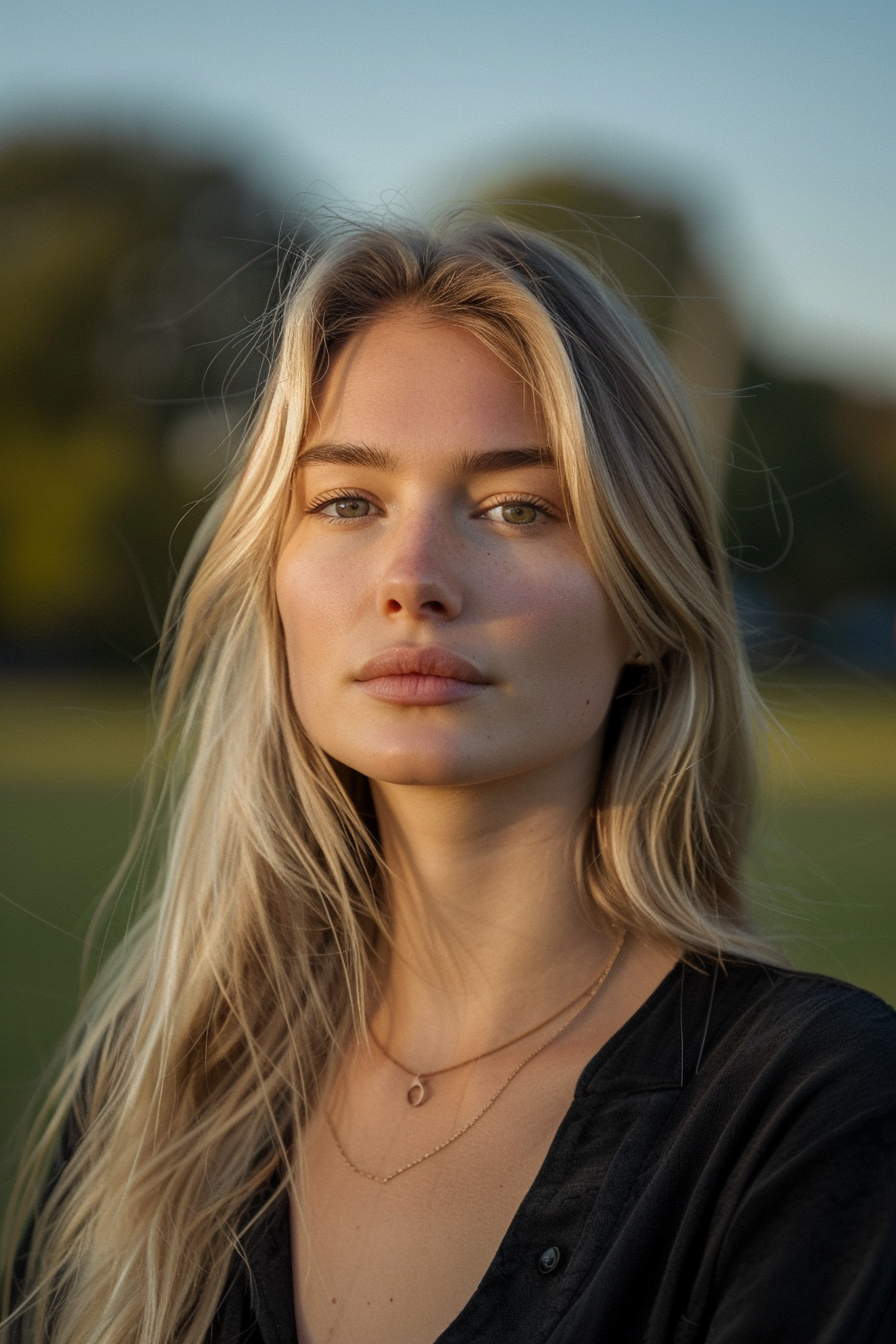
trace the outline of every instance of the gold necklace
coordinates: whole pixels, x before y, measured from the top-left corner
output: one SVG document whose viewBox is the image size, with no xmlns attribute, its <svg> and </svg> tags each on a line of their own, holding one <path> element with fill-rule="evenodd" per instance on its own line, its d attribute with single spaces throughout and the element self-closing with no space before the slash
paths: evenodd
<svg viewBox="0 0 896 1344">
<path fill-rule="evenodd" d="M 439 1153 L 462 1137 L 487 1113 L 522 1069 L 562 1035 L 583 1013 L 598 992 L 612 970 L 627 936 L 623 932 L 601 974 L 593 986 L 585 992 L 587 996 L 576 1012 L 541 1044 L 532 1051 L 515 1068 L 477 1114 L 443 1142 L 419 1157 L 384 1176 L 369 1172 L 357 1166 L 344 1149 L 328 1111 L 324 1110 L 324 1117 L 338 1151 L 345 1162 L 354 1173 L 376 1183 L 384 1185 Z M 547 1025 L 559 1014 L 555 1014 L 541 1026 Z M 489 1055 L 495 1051 L 484 1052 Z"/>
<path fill-rule="evenodd" d="M 472 1057 L 437 1070 L 419 1071 L 409 1068 L 390 1053 L 370 1027 L 369 1034 L 379 1051 L 392 1063 L 412 1079 L 406 1095 L 408 1104 L 414 1107 L 422 1105 L 429 1097 L 427 1085 L 431 1079 L 467 1066 L 505 1050 L 535 1034 L 569 1011 L 581 998 L 586 998 L 586 1004 L 599 988 L 608 972 L 605 967 L 598 979 L 547 1018 L 511 1039 Z"/>
</svg>

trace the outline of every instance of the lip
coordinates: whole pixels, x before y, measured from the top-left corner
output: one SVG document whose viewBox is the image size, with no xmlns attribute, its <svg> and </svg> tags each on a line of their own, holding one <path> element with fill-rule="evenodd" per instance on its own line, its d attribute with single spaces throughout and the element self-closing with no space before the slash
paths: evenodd
<svg viewBox="0 0 896 1344">
<path fill-rule="evenodd" d="M 457 654 L 438 647 L 399 646 L 380 653 L 363 665 L 355 679 L 367 694 L 390 703 L 412 705 L 439 705 L 473 697 L 491 682 L 471 662 Z"/>
</svg>

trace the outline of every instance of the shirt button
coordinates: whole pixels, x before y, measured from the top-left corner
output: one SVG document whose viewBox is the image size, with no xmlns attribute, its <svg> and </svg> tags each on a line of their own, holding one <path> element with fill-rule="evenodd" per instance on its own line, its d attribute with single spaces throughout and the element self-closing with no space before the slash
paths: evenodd
<svg viewBox="0 0 896 1344">
<path fill-rule="evenodd" d="M 561 1254 L 558 1246 L 551 1246 L 543 1251 L 538 1260 L 538 1266 L 539 1272 L 546 1275 L 552 1273 L 558 1268 L 561 1258 Z"/>
</svg>

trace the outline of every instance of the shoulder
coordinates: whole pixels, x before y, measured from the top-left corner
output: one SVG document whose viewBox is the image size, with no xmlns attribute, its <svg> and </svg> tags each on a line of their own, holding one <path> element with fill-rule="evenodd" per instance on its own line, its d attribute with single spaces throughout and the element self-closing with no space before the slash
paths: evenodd
<svg viewBox="0 0 896 1344">
<path fill-rule="evenodd" d="M 704 981 L 700 997 L 707 1001 L 705 1062 L 712 1070 L 757 1085 L 783 1084 L 791 1094 L 839 1093 L 853 1114 L 868 1109 L 896 1112 L 896 1011 L 872 993 L 826 976 L 732 958 L 715 970 L 705 965 L 691 973 Z"/>
<path fill-rule="evenodd" d="M 778 1019 L 782 1013 L 788 1022 L 812 1023 L 820 1029 L 838 1027 L 847 1031 L 877 1029 L 885 1034 L 896 1033 L 896 1010 L 873 993 L 829 976 L 741 958 L 727 958 L 720 964 L 718 986 L 732 1001 L 739 1001 L 745 1015 L 759 1019 L 771 1016 Z M 704 962 L 696 969 L 704 976 L 713 970 L 712 962 Z"/>
</svg>

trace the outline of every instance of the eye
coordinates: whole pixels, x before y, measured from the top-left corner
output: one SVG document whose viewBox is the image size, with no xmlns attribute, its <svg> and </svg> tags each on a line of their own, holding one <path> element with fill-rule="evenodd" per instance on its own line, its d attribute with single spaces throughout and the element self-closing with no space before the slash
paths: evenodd
<svg viewBox="0 0 896 1344">
<path fill-rule="evenodd" d="M 342 518 L 354 518 L 366 516 L 373 510 L 370 501 L 360 498 L 345 498 L 332 501 L 323 511 Z"/>
<path fill-rule="evenodd" d="M 539 517 L 539 511 L 534 505 L 522 502 L 504 504 L 498 507 L 503 522 L 522 525 L 534 523 Z"/>
<path fill-rule="evenodd" d="M 350 520 L 368 517 L 376 511 L 375 506 L 371 500 L 359 495 L 343 495 L 319 501 L 309 507 L 308 512 L 315 513 L 334 520 Z"/>
<path fill-rule="evenodd" d="M 508 524 L 520 528 L 529 527 L 545 521 L 549 515 L 548 507 L 540 502 L 520 498 L 510 498 L 493 505 L 480 515 L 492 521 Z"/>
</svg>

